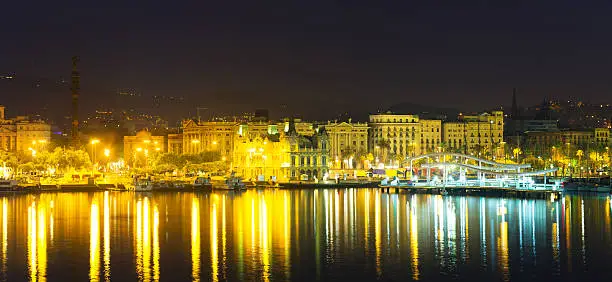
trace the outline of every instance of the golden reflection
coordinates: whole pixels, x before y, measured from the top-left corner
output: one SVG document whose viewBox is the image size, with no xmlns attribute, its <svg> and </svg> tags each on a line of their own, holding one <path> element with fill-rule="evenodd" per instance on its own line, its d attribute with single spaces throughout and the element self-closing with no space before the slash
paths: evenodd
<svg viewBox="0 0 612 282">
<path fill-rule="evenodd" d="M 562 202 L 564 213 L 563 212 L 564 218 L 565 232 L 566 238 L 565 236 L 566 250 L 571 250 L 571 197 L 567 196 L 563 198 Z M 569 252 L 566 252 L 567 256 L 567 259 L 568 271 L 571 271 L 572 267 L 571 252 L 567 251 Z"/>
<path fill-rule="evenodd" d="M 283 216 L 284 214 L 283 223 L 284 246 L 285 252 L 284 251 L 285 261 L 285 269 L 287 273 L 286 278 L 288 280 L 290 280 L 290 268 L 291 264 L 290 259 L 290 240 L 289 217 L 291 210 L 289 206 L 288 193 L 284 192 L 283 195 Z"/>
<path fill-rule="evenodd" d="M 217 235 L 218 237 L 217 222 L 217 208 L 216 203 L 212 203 L 211 211 L 210 228 L 210 235 L 211 253 L 211 257 L 212 281 L 218 281 L 218 270 L 219 266 L 218 249 L 218 240 Z"/>
<path fill-rule="evenodd" d="M 227 242 L 226 213 L 226 197 L 224 194 L 222 197 L 222 224 L 221 228 L 222 238 L 222 261 L 223 277 L 222 277 L 225 281 L 225 272 L 227 268 L 227 261 L 226 246 Z"/>
<path fill-rule="evenodd" d="M 366 190 L 365 192 L 364 199 L 364 214 L 363 216 L 365 224 L 364 225 L 364 239 L 365 243 L 364 245 L 366 254 L 367 252 L 368 254 L 369 240 L 369 206 L 370 190 Z"/>
<path fill-rule="evenodd" d="M 8 255 L 7 257 L 8 245 L 8 202 L 7 198 L 3 198 L 2 201 L 2 267 L 3 271 L 7 272 L 7 261 Z"/>
<path fill-rule="evenodd" d="M 380 199 L 381 195 L 377 192 L 374 199 L 375 205 L 375 241 L 376 263 L 376 271 L 379 278 L 382 274 L 381 263 L 381 212 Z"/>
<path fill-rule="evenodd" d="M 193 281 L 200 281 L 200 254 L 201 250 L 200 241 L 200 219 L 199 202 L 197 198 L 193 196 L 192 200 L 191 217 L 191 249 L 192 271 L 192 277 Z"/>
<path fill-rule="evenodd" d="M 99 222 L 99 210 L 96 198 L 91 202 L 90 215 L 90 262 L 89 281 L 99 281 L 100 267 L 100 248 L 99 243 L 100 239 Z"/>
<path fill-rule="evenodd" d="M 411 260 L 412 264 L 412 280 L 419 280 L 420 275 L 419 268 L 419 258 L 418 235 L 418 223 L 416 211 L 417 205 L 416 195 L 413 195 L 410 204 L 410 243 L 412 258 Z"/>
<path fill-rule="evenodd" d="M 104 269 L 104 273 L 105 281 L 110 281 L 110 274 L 111 276 L 110 267 L 110 210 L 109 197 L 109 193 L 107 190 L 104 194 L 104 209 L 103 230 L 104 242 L 103 251 Z"/>
<path fill-rule="evenodd" d="M 159 281 L 160 274 L 160 270 L 159 261 L 160 257 L 159 236 L 159 211 L 157 205 L 154 206 L 153 230 L 153 281 Z"/>
<path fill-rule="evenodd" d="M 484 266 L 486 266 L 487 262 L 486 235 L 486 220 L 485 203 L 485 199 L 481 197 L 480 202 L 480 218 L 479 216 L 480 224 L 480 232 L 481 230 L 480 239 L 481 242 L 480 245 L 482 262 Z"/>
<path fill-rule="evenodd" d="M 159 281 L 159 247 L 158 236 L 159 212 L 156 205 L 151 204 L 148 197 L 144 197 L 143 199 L 139 199 L 136 203 L 136 270 L 139 280 L 144 281 Z M 151 215 L 153 215 L 153 223 L 151 223 Z M 153 239 L 151 239 L 151 235 L 153 232 Z"/>
<path fill-rule="evenodd" d="M 553 209 L 554 215 L 553 214 L 554 221 L 551 226 L 552 244 L 552 250 L 553 260 L 557 262 L 558 264 L 559 258 L 559 254 L 560 250 L 559 241 L 559 203 L 557 202 L 556 201 L 555 206 Z"/>
<path fill-rule="evenodd" d="M 36 202 L 33 202 L 28 208 L 28 240 L 27 238 L 28 245 L 28 249 L 29 275 L 30 281 L 37 281 L 38 279 L 37 250 L 36 245 L 37 244 L 36 237 L 37 234 L 36 231 L 37 226 L 36 221 Z"/>
<path fill-rule="evenodd" d="M 267 207 L 265 197 L 261 197 L 260 202 L 260 213 L 261 217 L 260 222 L 260 237 L 262 248 L 262 259 L 263 269 L 262 267 L 264 281 L 270 281 L 270 255 L 268 232 L 268 220 Z"/>
<path fill-rule="evenodd" d="M 508 224 L 505 217 L 507 211 L 505 206 L 505 202 L 506 201 L 502 200 L 501 204 L 498 208 L 498 215 L 501 216 L 500 229 L 500 234 L 497 238 L 498 240 L 497 244 L 499 252 L 499 260 L 501 271 L 505 281 L 509 281 L 509 260 L 508 237 Z"/>
</svg>

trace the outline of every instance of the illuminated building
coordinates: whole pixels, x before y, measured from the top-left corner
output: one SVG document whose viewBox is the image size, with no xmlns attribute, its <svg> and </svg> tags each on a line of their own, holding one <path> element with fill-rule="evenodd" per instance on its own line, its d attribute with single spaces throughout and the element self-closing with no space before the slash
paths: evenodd
<svg viewBox="0 0 612 282">
<path fill-rule="evenodd" d="M 169 152 L 177 154 L 182 154 L 183 152 L 183 135 L 181 134 L 168 134 L 168 143 L 167 147 Z"/>
<path fill-rule="evenodd" d="M 301 178 L 306 175 L 308 180 L 312 180 L 313 178 L 322 179 L 329 169 L 328 161 L 329 157 L 328 135 L 324 126 L 320 128 L 311 136 L 302 135 L 298 132 L 293 121 L 290 121 L 287 131 L 281 137 L 282 141 L 289 142 L 289 178 L 293 180 Z"/>
<path fill-rule="evenodd" d="M 398 156 L 412 156 L 434 151 L 440 146 L 442 130 L 440 120 L 421 120 L 418 115 L 395 114 L 389 112 L 382 114 L 370 115 L 370 128 L 369 145 L 370 151 L 378 155 L 387 148 L 391 154 Z"/>
<path fill-rule="evenodd" d="M 349 121 L 340 123 L 336 122 L 328 122 L 324 127 L 328 135 L 329 145 L 329 154 L 335 161 L 331 163 L 333 168 L 352 168 L 352 163 L 349 163 L 349 158 L 354 157 L 357 162 L 357 157 L 366 155 L 368 151 L 368 125 L 365 123 L 352 123 L 350 118 Z"/>
<path fill-rule="evenodd" d="M 147 158 L 150 153 L 157 152 L 165 152 L 165 140 L 164 136 L 153 136 L 149 131 L 143 130 L 132 136 L 124 136 L 124 158 L 127 164 L 133 164 L 135 159 L 141 157 Z"/>
<path fill-rule="evenodd" d="M 443 140 L 451 151 L 463 152 L 476 155 L 497 154 L 497 149 L 504 139 L 503 135 L 504 127 L 504 116 L 502 111 L 492 111 L 491 113 L 485 112 L 478 115 L 459 115 L 459 121 L 453 122 L 445 122 L 443 125 Z"/>
<path fill-rule="evenodd" d="M 294 123 L 290 121 L 286 131 L 278 132 L 276 124 L 268 124 L 264 130 L 263 124 L 255 124 L 249 123 L 240 126 L 235 138 L 232 156 L 233 169 L 239 175 L 245 178 L 263 181 L 274 180 L 281 181 L 296 180 L 303 176 L 307 176 L 307 180 L 320 179 L 328 172 L 328 163 L 329 157 L 327 141 L 328 137 L 324 128 L 319 129 L 311 137 L 298 134 Z"/>
<path fill-rule="evenodd" d="M 0 105 L 0 149 L 13 152 L 18 151 L 38 150 L 50 141 L 51 133 L 51 128 L 49 124 L 39 120 L 31 120 L 27 117 L 23 116 L 19 116 L 11 119 L 6 119 L 5 114 L 5 107 Z"/>
<path fill-rule="evenodd" d="M 595 128 L 594 133 L 594 138 L 595 144 L 601 147 L 607 146 L 611 146 L 610 133 L 610 129 L 608 128 Z"/>
<path fill-rule="evenodd" d="M 427 120 L 421 119 L 419 122 L 421 126 L 420 147 L 420 152 L 423 154 L 437 152 L 440 150 L 442 133 L 442 120 Z"/>
<path fill-rule="evenodd" d="M 239 129 L 240 123 L 228 121 L 212 121 L 200 122 L 192 120 L 183 121 L 183 154 L 194 154 L 206 151 L 219 151 L 222 156 L 231 156 L 233 145 L 235 135 Z"/>
<path fill-rule="evenodd" d="M 292 120 L 293 121 L 295 128 L 296 132 L 301 135 L 308 136 L 312 136 L 315 132 L 314 128 L 313 123 L 309 122 L 306 122 L 300 119 L 286 119 L 281 122 L 277 124 L 279 129 L 285 132 L 289 131 L 289 124 Z"/>
<path fill-rule="evenodd" d="M 279 134 L 267 135 L 260 136 L 255 134 L 250 134 L 245 130 L 243 135 L 237 135 L 234 145 L 233 156 L 232 155 L 233 170 L 239 175 L 247 179 L 251 179 L 265 181 L 276 178 L 278 180 L 286 180 L 286 172 L 287 166 L 282 164 L 287 164 L 289 160 L 289 142 L 282 142 Z"/>
</svg>

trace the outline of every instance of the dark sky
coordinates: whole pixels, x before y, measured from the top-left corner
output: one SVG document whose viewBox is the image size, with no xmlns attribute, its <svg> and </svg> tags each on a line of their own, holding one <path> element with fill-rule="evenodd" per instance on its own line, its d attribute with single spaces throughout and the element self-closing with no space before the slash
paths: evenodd
<svg viewBox="0 0 612 282">
<path fill-rule="evenodd" d="M 519 89 L 519 103 L 525 105 L 541 101 L 544 96 L 564 98 L 575 97 L 595 102 L 609 100 L 612 56 L 612 1 L 556 0 L 437 1 L 433 0 L 397 1 L 56 1 L 40 1 L 5 1 L 0 6 L 0 74 L 16 74 L 13 87 L 0 87 L 1 102 L 19 112 L 31 107 L 49 106 L 54 111 L 66 111 L 69 106 L 68 86 L 60 83 L 61 78 L 70 79 L 70 56 L 77 54 L 81 57 L 82 95 L 86 110 L 101 105 L 112 106 L 112 97 L 119 88 L 132 88 L 146 96 L 160 95 L 185 97 L 185 104 L 174 107 L 177 115 L 194 114 L 196 105 L 221 111 L 244 110 L 266 107 L 273 115 L 279 115 L 281 103 L 308 118 L 327 118 L 341 112 L 372 112 L 399 102 L 432 104 L 469 110 L 476 110 L 509 104 L 513 86 Z"/>
</svg>

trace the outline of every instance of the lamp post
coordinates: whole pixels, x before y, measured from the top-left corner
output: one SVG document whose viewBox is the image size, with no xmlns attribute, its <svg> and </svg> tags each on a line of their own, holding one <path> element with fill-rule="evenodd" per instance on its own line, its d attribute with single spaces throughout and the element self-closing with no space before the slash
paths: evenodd
<svg viewBox="0 0 612 282">
<path fill-rule="evenodd" d="M 493 159 L 493 141 L 492 130 L 492 126 L 494 122 L 493 120 L 490 120 L 490 130 L 489 135 L 490 139 L 491 155 L 491 159 Z"/>
<path fill-rule="evenodd" d="M 96 160 L 96 155 L 95 148 L 96 144 L 100 143 L 100 140 L 98 139 L 92 139 L 90 142 L 90 143 L 92 146 L 92 159 L 93 157 L 92 166 L 92 180 L 93 178 L 95 173 L 96 165 L 95 166 Z"/>
</svg>

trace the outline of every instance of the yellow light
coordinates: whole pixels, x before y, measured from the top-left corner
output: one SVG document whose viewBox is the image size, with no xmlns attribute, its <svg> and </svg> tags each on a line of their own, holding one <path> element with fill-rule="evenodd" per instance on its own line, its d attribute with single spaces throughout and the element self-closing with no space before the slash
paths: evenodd
<svg viewBox="0 0 612 282">
<path fill-rule="evenodd" d="M 35 139 L 33 142 L 32 140 L 32 144 L 35 145 L 36 143 Z"/>
<path fill-rule="evenodd" d="M 222 158 L 222 161 L 226 161 L 226 157 L 224 155 Z"/>
<path fill-rule="evenodd" d="M 190 141 L 194 144 L 200 143 L 200 141 L 196 139 L 194 139 Z"/>
<path fill-rule="evenodd" d="M 147 144 L 151 142 L 150 140 L 144 140 L 143 142 Z"/>
<path fill-rule="evenodd" d="M 154 150 L 158 151 L 162 150 L 158 147 Z"/>
<path fill-rule="evenodd" d="M 157 145 L 158 143 L 158 141 L 153 141 L 155 142 L 153 143 Z"/>
<path fill-rule="evenodd" d="M 104 149 L 104 155 L 107 157 L 111 156 L 110 155 L 110 149 Z"/>
<path fill-rule="evenodd" d="M 217 141 L 212 141 L 213 146 L 214 145 L 217 145 Z"/>
<path fill-rule="evenodd" d="M 37 141 L 40 143 L 44 143 L 43 144 L 47 142 L 46 140 L 42 139 Z"/>
<path fill-rule="evenodd" d="M 93 145 L 98 143 L 101 141 L 98 139 L 93 139 L 89 142 Z"/>
<path fill-rule="evenodd" d="M 142 148 L 139 147 L 135 149 L 138 151 L 139 152 L 143 151 L 142 150 Z"/>
</svg>

